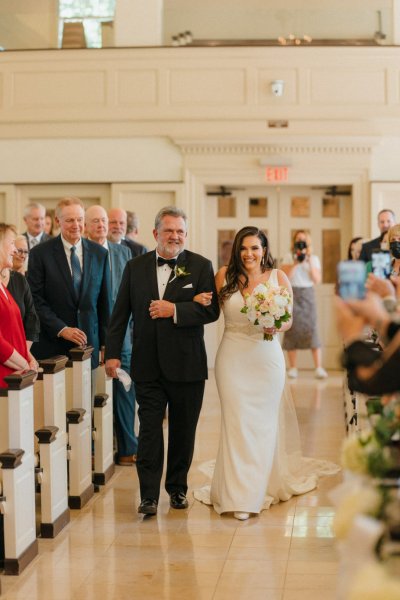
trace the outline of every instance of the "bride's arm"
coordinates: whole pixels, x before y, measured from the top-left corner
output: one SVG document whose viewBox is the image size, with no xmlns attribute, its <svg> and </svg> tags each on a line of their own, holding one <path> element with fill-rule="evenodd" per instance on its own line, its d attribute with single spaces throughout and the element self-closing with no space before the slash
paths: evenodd
<svg viewBox="0 0 400 600">
<path fill-rule="evenodd" d="M 291 299 L 291 307 L 293 310 L 293 293 L 291 284 L 288 277 L 284 271 L 278 269 L 277 272 L 279 285 L 287 289 L 290 295 Z M 281 329 L 280 327 L 279 332 L 284 332 L 290 329 L 292 325 L 293 320 L 292 316 L 287 322 L 282 324 Z"/>
<path fill-rule="evenodd" d="M 211 304 L 212 292 L 202 292 L 193 297 L 193 301 L 197 302 L 206 306 Z M 224 283 L 226 271 L 226 267 L 222 267 L 215 275 L 215 280 L 217 292 L 218 294 Z"/>
</svg>

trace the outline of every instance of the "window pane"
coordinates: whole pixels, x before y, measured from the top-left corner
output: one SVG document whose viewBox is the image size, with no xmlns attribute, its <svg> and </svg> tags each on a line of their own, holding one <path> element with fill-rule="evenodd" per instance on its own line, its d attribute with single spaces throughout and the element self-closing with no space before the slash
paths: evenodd
<svg viewBox="0 0 400 600">
<path fill-rule="evenodd" d="M 326 218 L 338 218 L 340 215 L 340 207 L 339 198 L 335 197 L 323 197 L 322 201 L 323 205 L 322 206 L 322 216 Z"/>
<path fill-rule="evenodd" d="M 291 197 L 291 217 L 310 217 L 310 201 L 309 197 Z"/>
<path fill-rule="evenodd" d="M 249 198 L 249 217 L 268 217 L 268 197 L 261 197 L 259 198 Z"/>
<path fill-rule="evenodd" d="M 337 264 L 340 259 L 340 255 L 341 233 L 339 229 L 331 230 L 322 230 L 322 269 L 323 283 L 335 283 L 337 279 L 336 274 Z"/>
<path fill-rule="evenodd" d="M 218 217 L 236 217 L 236 198 L 232 196 L 218 196 Z"/>
</svg>

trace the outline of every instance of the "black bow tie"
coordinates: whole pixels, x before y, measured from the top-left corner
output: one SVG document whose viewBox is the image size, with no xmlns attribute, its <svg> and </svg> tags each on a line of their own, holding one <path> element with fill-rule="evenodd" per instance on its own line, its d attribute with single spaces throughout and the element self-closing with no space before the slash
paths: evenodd
<svg viewBox="0 0 400 600">
<path fill-rule="evenodd" d="M 157 260 L 157 264 L 158 266 L 162 266 L 166 264 L 172 269 L 174 269 L 176 265 L 177 262 L 176 259 L 165 259 L 162 257 L 158 256 Z"/>
</svg>

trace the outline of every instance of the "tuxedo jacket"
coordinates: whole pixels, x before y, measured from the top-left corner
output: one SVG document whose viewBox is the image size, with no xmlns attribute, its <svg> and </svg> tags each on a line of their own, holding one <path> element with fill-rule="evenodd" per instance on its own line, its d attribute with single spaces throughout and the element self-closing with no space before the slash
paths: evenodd
<svg viewBox="0 0 400 600">
<path fill-rule="evenodd" d="M 204 341 L 204 325 L 218 319 L 219 308 L 212 265 L 210 261 L 199 255 L 185 250 L 178 257 L 177 266 L 184 269 L 185 275 L 176 277 L 173 270 L 166 288 L 163 299 L 174 303 L 176 308 L 177 323 L 171 318 L 151 319 L 149 312 L 150 301 L 159 299 L 157 280 L 156 253 L 152 251 L 136 258 L 127 263 L 111 318 L 106 340 L 106 359 L 119 358 L 127 324 L 132 313 L 133 319 L 133 342 L 131 364 L 131 375 L 136 382 L 153 381 L 162 376 L 170 381 L 183 382 L 198 381 L 207 379 L 207 360 Z M 197 293 L 213 291 L 212 305 L 204 307 L 192 299 Z"/>
<path fill-rule="evenodd" d="M 53 237 L 49 235 L 44 232 L 43 233 L 40 242 L 40 244 L 44 243 L 44 242 L 49 240 Z M 28 250 L 31 250 L 29 242 L 29 237 L 27 232 L 25 232 L 22 234 L 26 237 L 28 246 Z"/>
<path fill-rule="evenodd" d="M 367 263 L 371 261 L 373 252 L 380 248 L 381 241 L 383 236 L 379 236 L 379 237 L 372 240 L 363 244 L 362 245 L 359 259 Z"/>
<path fill-rule="evenodd" d="M 71 272 L 60 235 L 33 248 L 30 254 L 28 275 L 28 279 L 41 327 L 39 341 L 32 345 L 32 353 L 38 360 L 65 353 L 75 345 L 57 335 L 65 327 L 77 327 L 85 332 L 88 344 L 94 347 L 92 358 L 92 369 L 98 366 L 99 352 L 100 346 L 104 345 L 107 325 L 111 308 L 111 293 L 110 270 L 107 250 L 97 243 L 82 238 L 83 265 L 82 272 L 82 279 L 79 297 L 76 296 L 73 285 Z"/>
</svg>

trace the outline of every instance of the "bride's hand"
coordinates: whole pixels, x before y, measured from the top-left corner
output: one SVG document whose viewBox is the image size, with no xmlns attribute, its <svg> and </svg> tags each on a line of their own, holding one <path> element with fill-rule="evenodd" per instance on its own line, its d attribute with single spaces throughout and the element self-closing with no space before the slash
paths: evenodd
<svg viewBox="0 0 400 600">
<path fill-rule="evenodd" d="M 277 329 L 275 327 L 271 327 L 269 328 L 265 328 L 264 327 L 263 332 L 270 335 L 275 335 L 277 333 Z"/>
<path fill-rule="evenodd" d="M 204 306 L 208 306 L 211 304 L 213 292 L 202 292 L 193 297 L 193 301 L 194 301 Z"/>
</svg>

